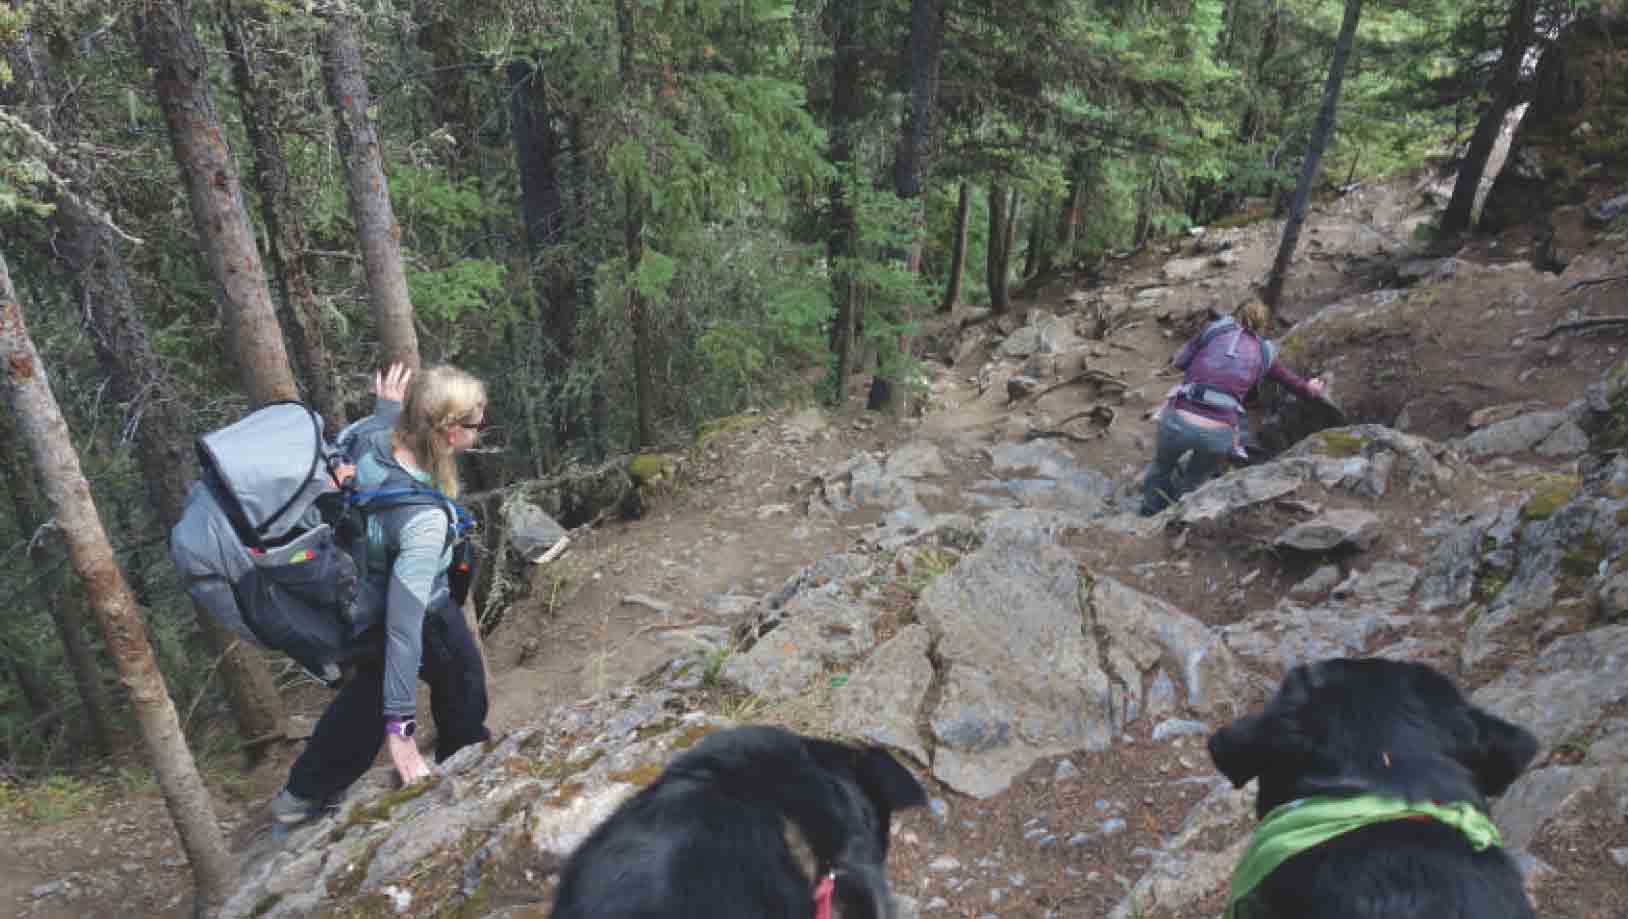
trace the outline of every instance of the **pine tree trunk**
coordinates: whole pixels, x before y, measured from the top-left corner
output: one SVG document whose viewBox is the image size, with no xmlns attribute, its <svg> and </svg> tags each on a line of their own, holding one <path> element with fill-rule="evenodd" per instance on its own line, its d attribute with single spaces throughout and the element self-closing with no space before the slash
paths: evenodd
<svg viewBox="0 0 1628 919">
<path fill-rule="evenodd" d="M 195 465 L 192 445 L 178 399 L 174 398 L 136 306 L 114 232 L 76 201 L 65 197 L 58 201 L 57 220 L 62 229 L 60 249 L 76 276 L 97 360 L 108 376 L 113 397 L 127 406 L 126 413 L 142 418 L 134 436 L 150 503 L 166 533 L 180 519 Z M 219 658 L 221 678 L 241 734 L 253 750 L 261 744 L 288 736 L 287 710 L 261 654 L 240 641 L 201 607 L 194 608 L 209 650 Z"/>
<path fill-rule="evenodd" d="M 212 802 L 189 750 L 175 708 L 167 692 L 141 614 L 114 558 L 46 373 L 28 333 L 3 254 L 0 254 L 0 366 L 4 366 L 4 391 L 42 478 L 47 500 L 68 545 L 70 558 L 104 633 L 106 644 L 133 706 L 158 781 L 193 871 L 198 916 L 211 915 L 224 903 L 236 879 L 236 867 L 215 818 Z"/>
<path fill-rule="evenodd" d="M 257 404 L 298 397 L 235 170 L 213 104 L 204 52 L 193 31 L 189 4 L 183 0 L 146 0 L 137 27 L 181 171 L 188 188 L 193 218 L 212 273 L 223 296 L 228 338 L 249 396 Z M 216 620 L 199 611 L 200 627 L 212 652 L 222 658 L 221 677 L 242 736 L 252 744 L 283 738 L 287 733 L 287 710 L 263 661 Z M 143 362 L 132 367 L 132 385 L 147 386 L 157 372 L 156 358 L 116 338 L 111 340 L 114 359 Z M 105 306 L 125 317 L 116 320 L 122 330 L 140 328 L 126 282 L 114 280 L 108 290 L 117 298 Z M 178 520 L 181 506 L 170 481 L 154 503 L 163 521 Z M 175 455 L 187 441 L 178 422 L 173 435 L 154 438 L 155 455 Z M 95 259 L 106 259 L 105 240 L 89 243 Z M 166 468 L 170 473 L 187 468 L 184 461 L 174 460 Z"/>
<path fill-rule="evenodd" d="M 325 338 L 322 315 L 305 262 L 306 233 L 301 204 L 292 185 L 281 139 L 288 115 L 281 91 L 290 68 L 290 56 L 262 51 L 275 38 L 260 5 L 233 0 L 222 5 L 222 32 L 239 100 L 246 134 L 254 155 L 254 179 L 267 232 L 267 252 L 281 292 L 280 325 L 293 351 L 308 402 L 322 415 L 332 435 L 345 420 L 342 400 L 336 388 L 332 364 Z"/>
<path fill-rule="evenodd" d="M 1283 9 L 1282 0 L 1272 0 L 1272 6 L 1262 36 L 1262 43 L 1249 78 L 1253 84 L 1258 84 L 1263 78 L 1278 50 L 1282 31 Z M 1238 128 L 1237 137 L 1240 143 L 1249 144 L 1254 142 L 1262 126 L 1262 119 L 1258 100 L 1252 86 L 1251 92 Z"/>
<path fill-rule="evenodd" d="M 205 52 L 194 34 L 190 0 L 142 0 L 137 22 L 145 60 L 153 72 L 155 87 L 184 182 L 199 240 L 222 298 L 228 344 L 251 400 L 257 404 L 299 397 L 271 300 L 254 234 L 244 206 L 239 181 L 212 98 Z"/>
<path fill-rule="evenodd" d="M 1491 83 L 1489 103 L 1474 131 L 1464 160 L 1460 166 L 1451 197 L 1439 224 L 1442 237 L 1456 236 L 1469 228 L 1473 217 L 1474 207 L 1487 162 L 1500 134 L 1505 116 L 1516 101 L 1520 74 L 1527 49 L 1532 44 L 1537 6 L 1536 0 L 1514 0 L 1509 16 L 1501 56 Z"/>
<path fill-rule="evenodd" d="M 1010 192 L 1010 200 L 1006 215 L 1005 228 L 1005 238 L 1002 249 L 1002 258 L 1008 275 L 1010 274 L 1011 258 L 1015 251 L 1016 231 L 1020 223 L 1021 209 L 1023 202 L 1021 192 L 1014 187 Z"/>
<path fill-rule="evenodd" d="M 369 113 L 370 101 L 356 24 L 349 14 L 341 12 L 329 15 L 322 37 L 322 72 L 335 115 L 337 145 L 345 162 L 351 213 L 362 252 L 374 318 L 380 342 L 382 364 L 398 362 L 418 368 L 420 361 L 417 333 L 400 250 L 400 228 L 394 216 L 376 130 Z"/>
<path fill-rule="evenodd" d="M 941 56 L 943 13 L 941 0 L 911 0 L 911 26 L 904 54 L 909 66 L 910 105 L 901 123 L 895 158 L 895 193 L 899 198 L 912 202 L 912 236 L 906 258 L 906 270 L 913 275 L 919 274 L 926 225 L 922 187 Z M 878 374 L 872 381 L 868 409 L 902 413 L 908 408 L 908 392 L 895 380 Z M 909 334 L 902 331 L 896 340 L 900 355 L 908 361 L 912 348 Z M 913 319 L 913 306 L 904 304 L 903 326 L 908 329 Z"/>
<path fill-rule="evenodd" d="M 413 19 L 418 25 L 417 46 L 431 56 L 428 83 L 431 118 L 436 129 L 445 132 L 451 142 L 443 145 L 448 176 L 455 181 L 469 177 L 475 171 L 473 162 L 478 146 L 481 115 L 476 103 L 467 72 L 470 63 L 460 51 L 457 39 L 469 33 L 464 24 L 456 18 L 452 3 L 433 0 L 416 0 Z"/>
<path fill-rule="evenodd" d="M 993 183 L 989 193 L 989 220 L 986 259 L 986 282 L 988 286 L 992 311 L 998 314 L 1004 314 L 1009 308 L 1009 293 L 1007 273 L 1008 265 L 1003 249 L 1007 239 L 1009 196 L 1007 188 L 999 183 Z"/>
<path fill-rule="evenodd" d="M 926 153 L 933 114 L 942 46 L 943 13 L 941 0 L 911 0 L 910 9 L 911 25 L 905 55 L 909 69 L 910 101 L 906 116 L 901 123 L 895 158 L 895 193 L 902 199 L 915 199 L 921 195 L 926 162 Z"/>
<path fill-rule="evenodd" d="M 1049 197 L 1038 200 L 1031 219 L 1023 275 L 1026 280 L 1050 272 L 1050 257 L 1047 232 L 1048 228 L 1048 219 L 1051 203 Z"/>
<path fill-rule="evenodd" d="M 1338 101 L 1346 65 L 1352 50 L 1361 10 L 1361 0 L 1346 0 L 1344 16 L 1332 58 L 1317 122 L 1309 146 L 1271 273 L 1262 296 L 1263 302 L 1275 311 L 1278 307 L 1289 265 L 1292 261 L 1311 191 L 1317 175 L 1322 154 L 1334 131 Z"/>
<path fill-rule="evenodd" d="M 29 657 L 9 647 L 3 654 L 6 668 L 10 670 L 15 684 L 27 710 L 26 732 L 52 743 L 50 739 L 63 725 L 62 709 L 54 701 Z"/>
<path fill-rule="evenodd" d="M 638 288 L 633 279 L 642 263 L 645 203 L 642 192 L 631 179 L 625 186 L 625 215 L 624 222 L 626 255 L 628 264 L 628 320 L 634 336 L 633 365 L 636 411 L 636 451 L 652 447 L 656 442 L 654 428 L 654 389 L 652 378 L 654 347 L 651 335 L 648 299 Z"/>
<path fill-rule="evenodd" d="M 512 135 L 521 186 L 521 208 L 535 294 L 541 304 L 546 341 L 541 364 L 552 394 L 561 392 L 575 357 L 579 303 L 574 259 L 567 254 L 572 235 L 567 206 L 565 139 L 556 128 L 556 119 L 545 92 L 542 57 L 547 52 L 538 52 L 537 61 L 513 60 L 506 68 Z M 556 424 L 552 433 L 561 446 L 582 433 L 584 425 L 571 407 L 556 406 Z"/>
<path fill-rule="evenodd" d="M 1071 165 L 1063 203 L 1059 213 L 1056 232 L 1056 253 L 1060 255 L 1071 264 L 1077 239 L 1081 204 L 1089 178 L 1088 173 L 1089 165 L 1084 157 L 1076 157 Z"/>
<path fill-rule="evenodd" d="M 627 316 L 634 338 L 633 366 L 636 419 L 636 451 L 654 445 L 654 390 L 652 379 L 654 353 L 648 311 L 648 297 L 638 288 L 635 278 L 643 262 L 645 222 L 647 199 L 645 191 L 631 178 L 624 183 L 624 242 L 627 267 Z M 620 40 L 620 76 L 631 94 L 636 94 L 638 77 L 635 70 L 636 31 L 633 0 L 617 0 L 616 7 Z"/>
<path fill-rule="evenodd" d="M 851 263 L 857 255 L 858 235 L 857 216 L 845 185 L 851 178 L 854 138 L 860 111 L 859 82 L 859 28 L 857 7 L 849 2 L 832 4 L 830 15 L 833 53 L 830 158 L 836 169 L 830 188 L 831 220 L 827 240 L 828 260 L 830 264 L 834 315 L 830 342 L 834 367 L 833 405 L 841 406 L 846 400 L 847 382 L 854 369 L 854 344 L 859 299 Z"/>
<path fill-rule="evenodd" d="M 953 311 L 959 301 L 964 274 L 968 240 L 968 224 L 971 200 L 971 184 L 963 180 L 959 186 L 957 210 L 955 224 L 951 263 L 941 312 L 948 313 Z"/>
</svg>

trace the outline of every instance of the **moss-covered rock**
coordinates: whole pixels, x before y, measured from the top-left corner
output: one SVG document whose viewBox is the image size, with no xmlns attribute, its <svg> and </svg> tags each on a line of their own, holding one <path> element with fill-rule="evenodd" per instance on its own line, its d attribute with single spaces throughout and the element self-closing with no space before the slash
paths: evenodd
<svg viewBox="0 0 1628 919">
<path fill-rule="evenodd" d="M 1575 476 L 1558 476 L 1543 485 L 1522 506 L 1520 512 L 1521 519 L 1528 522 L 1547 519 L 1573 498 L 1580 484 Z"/>
<path fill-rule="evenodd" d="M 665 481 L 672 481 L 682 460 L 678 455 L 663 453 L 646 453 L 634 456 L 629 463 L 628 472 L 635 484 L 641 487 L 645 487 Z"/>
<path fill-rule="evenodd" d="M 420 797 L 437 787 L 443 779 L 439 774 L 433 774 L 428 778 L 387 793 L 370 802 L 353 807 L 330 835 L 331 841 L 337 842 L 354 826 L 371 823 L 387 822 L 397 806 Z"/>
<path fill-rule="evenodd" d="M 1333 458 L 1345 458 L 1360 455 L 1369 441 L 1360 435 L 1349 431 L 1327 430 L 1316 435 L 1318 451 Z"/>
</svg>

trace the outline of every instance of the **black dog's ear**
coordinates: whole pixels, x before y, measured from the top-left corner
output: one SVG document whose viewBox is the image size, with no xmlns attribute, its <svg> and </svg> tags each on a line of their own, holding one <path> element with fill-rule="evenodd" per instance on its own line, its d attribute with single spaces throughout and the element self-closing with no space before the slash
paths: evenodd
<svg viewBox="0 0 1628 919">
<path fill-rule="evenodd" d="M 893 810 L 901 810 L 928 805 L 928 800 L 924 789 L 912 773 L 900 764 L 884 749 L 872 746 L 865 750 L 856 769 L 862 785 L 873 798 Z"/>
<path fill-rule="evenodd" d="M 1530 731 L 1477 707 L 1470 706 L 1470 716 L 1477 734 L 1465 764 L 1473 772 L 1483 793 L 1490 797 L 1501 795 L 1526 768 L 1538 753 L 1538 740 Z"/>
<path fill-rule="evenodd" d="M 804 738 L 805 748 L 823 768 L 850 773 L 874 804 L 892 811 L 927 805 L 925 791 L 915 777 L 882 748 L 874 746 L 862 748 L 813 738 Z"/>
<path fill-rule="evenodd" d="M 1264 715 L 1258 714 L 1244 717 L 1214 733 L 1208 740 L 1207 747 L 1215 764 L 1237 789 L 1262 773 L 1269 758 L 1268 718 Z"/>
</svg>

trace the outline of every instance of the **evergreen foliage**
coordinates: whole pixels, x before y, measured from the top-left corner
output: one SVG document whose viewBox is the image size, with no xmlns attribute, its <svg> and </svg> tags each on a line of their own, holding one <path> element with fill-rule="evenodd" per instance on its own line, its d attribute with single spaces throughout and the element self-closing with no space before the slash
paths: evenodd
<svg viewBox="0 0 1628 919">
<path fill-rule="evenodd" d="M 918 233 L 911 208 L 893 194 L 895 146 L 909 103 L 910 0 L 389 0 L 356 5 L 376 124 L 425 363 L 457 362 L 490 381 L 498 458 L 482 465 L 477 489 L 639 446 L 681 445 L 708 419 L 786 400 L 840 399 L 847 390 L 832 374 L 833 275 L 853 277 L 861 310 L 858 373 L 909 378 L 912 358 L 898 347 L 943 299 L 957 232 L 968 236 L 960 299 L 965 308 L 988 305 L 989 188 L 1015 189 L 1020 204 L 1008 282 L 1030 283 L 1023 270 L 1076 272 L 1161 235 L 1267 208 L 1291 189 L 1307 148 L 1344 3 L 1331 0 L 942 0 L 943 44 L 923 178 L 920 274 L 903 266 Z M 247 406 L 235 368 L 225 364 L 222 322 L 127 4 L 109 0 L 36 0 L 0 9 L 0 225 L 23 296 L 40 307 L 34 328 L 122 561 L 132 568 L 173 693 L 199 703 L 188 729 L 205 730 L 223 710 L 189 613 L 170 583 L 129 441 L 140 412 L 102 400 L 100 373 L 79 328 L 71 278 L 53 252 L 47 223 L 53 194 L 66 188 L 103 208 L 132 240 L 123 250 L 147 330 L 195 432 L 215 427 Z M 1508 0 L 1390 0 L 1367 9 L 1317 186 L 1323 189 L 1449 157 L 1468 138 L 1502 39 Z M 307 2 L 233 0 L 263 21 L 257 40 L 283 65 L 264 81 L 286 119 L 274 126 L 307 236 L 303 257 L 344 403 L 352 417 L 366 410 L 378 344 L 317 54 L 321 23 Z M 82 166 L 71 181 L 52 173 L 18 93 L 24 34 L 49 46 L 81 139 L 63 155 Z M 0 756 L 43 768 L 72 760 L 72 730 L 32 731 L 20 676 L 0 670 Z M 838 8 L 856 17 L 858 79 L 849 163 L 830 163 L 833 96 L 829 19 Z M 220 6 L 192 5 L 227 143 L 244 177 L 253 161 L 221 35 Z M 8 609 L 2 632 L 31 649 L 49 697 L 66 712 L 73 694 L 44 602 Z M 10 567 L 1 582 L 10 595 L 76 591 L 49 562 Z M 830 259 L 831 183 L 840 180 L 859 230 L 854 250 Z M 0 551 L 27 558 L 35 524 L 3 506 Z M 522 126 L 549 145 L 527 160 L 517 151 Z M 1555 7 L 1540 9 L 1541 45 L 1565 19 Z M 955 225 L 961 183 L 973 189 L 966 228 Z M 245 180 L 247 204 L 264 236 L 264 203 Z M 1068 205 L 1078 213 L 1065 245 L 1056 227 Z"/>
</svg>

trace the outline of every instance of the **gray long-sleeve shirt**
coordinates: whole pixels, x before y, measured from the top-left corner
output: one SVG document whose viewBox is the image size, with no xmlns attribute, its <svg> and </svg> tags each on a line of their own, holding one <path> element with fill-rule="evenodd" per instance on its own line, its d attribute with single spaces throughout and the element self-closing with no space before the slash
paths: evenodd
<svg viewBox="0 0 1628 919">
<path fill-rule="evenodd" d="M 409 717 L 415 714 L 418 674 L 422 657 L 423 633 L 428 615 L 440 615 L 452 608 L 445 577 L 453 546 L 448 538 L 449 511 L 439 504 L 413 504 L 382 509 L 368 514 L 367 565 L 357 602 L 364 622 L 383 622 L 385 628 L 383 710 L 385 717 Z M 412 483 L 428 484 L 428 476 L 409 471 L 394 459 L 390 445 L 390 428 L 380 426 L 361 435 L 368 439 L 357 460 L 357 484 L 362 491 L 411 487 Z M 379 416 L 387 415 L 387 406 L 381 402 Z"/>
</svg>

